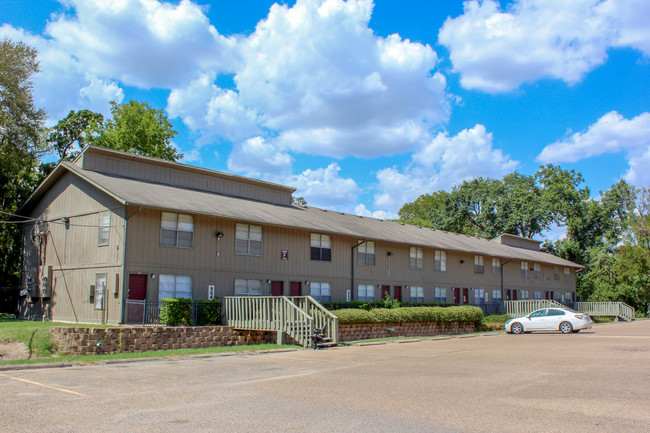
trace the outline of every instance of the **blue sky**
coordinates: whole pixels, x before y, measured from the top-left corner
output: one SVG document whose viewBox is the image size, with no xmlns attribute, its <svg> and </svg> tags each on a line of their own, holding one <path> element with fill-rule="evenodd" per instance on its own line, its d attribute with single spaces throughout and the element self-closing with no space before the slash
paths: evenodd
<svg viewBox="0 0 650 433">
<path fill-rule="evenodd" d="M 98 0 L 1 0 L 0 7 L 0 37 L 23 41 L 37 48 L 42 71 L 33 79 L 36 103 L 47 110 L 51 126 L 73 109 L 88 109 L 108 114 L 109 101 L 140 100 L 165 111 L 180 133 L 173 142 L 185 155 L 183 162 L 294 186 L 310 205 L 383 218 L 394 218 L 401 205 L 424 193 L 445 189 L 473 177 L 500 177 L 515 170 L 532 175 L 540 164 L 551 163 L 581 172 L 594 196 L 622 178 L 637 186 L 650 185 L 650 33 L 650 3 L 645 0 L 534 0 L 504 2 L 484 1 L 373 1 L 310 0 L 279 3 L 257 0 L 220 1 Z"/>
</svg>

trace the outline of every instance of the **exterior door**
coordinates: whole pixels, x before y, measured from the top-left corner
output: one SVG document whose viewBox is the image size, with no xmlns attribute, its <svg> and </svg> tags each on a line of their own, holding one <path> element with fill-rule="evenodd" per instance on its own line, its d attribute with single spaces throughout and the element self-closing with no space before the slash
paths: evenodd
<svg viewBox="0 0 650 433">
<path fill-rule="evenodd" d="M 544 329 L 546 320 L 547 309 L 542 309 L 534 312 L 529 315 L 527 319 L 523 324 L 524 326 L 524 330 L 537 330 Z"/>
<path fill-rule="evenodd" d="M 459 305 L 460 303 L 460 288 L 454 288 L 454 304 Z"/>
<path fill-rule="evenodd" d="M 129 286 L 127 299 L 135 301 L 144 301 L 146 298 L 146 291 L 147 275 L 141 274 L 129 274 Z M 127 302 L 127 312 L 126 317 L 127 323 L 142 323 L 144 319 L 144 314 L 145 308 L 144 303 L 134 303 L 132 304 Z"/>
<path fill-rule="evenodd" d="M 395 299 L 399 301 L 401 301 L 401 286 L 394 286 L 393 290 L 394 298 Z"/>
<path fill-rule="evenodd" d="M 466 305 L 469 303 L 468 290 L 470 289 L 466 288 L 463 288 L 462 295 L 463 296 L 462 300 L 464 305 Z"/>
<path fill-rule="evenodd" d="M 511 299 L 511 291 L 510 289 L 506 289 L 505 292 L 506 301 L 510 301 Z"/>
<path fill-rule="evenodd" d="M 518 299 L 517 290 L 515 290 L 517 289 L 513 290 L 512 295 L 512 300 L 516 300 L 515 301 Z"/>
<path fill-rule="evenodd" d="M 301 296 L 301 282 L 297 282 L 293 281 L 294 282 L 290 282 L 290 296 Z"/>
<path fill-rule="evenodd" d="M 382 295 L 381 299 L 383 300 L 386 299 L 390 299 L 390 286 L 388 286 L 384 285 L 383 287 L 382 285 Z"/>
<path fill-rule="evenodd" d="M 281 281 L 272 281 L 271 284 L 271 295 L 274 296 L 282 296 L 283 294 L 283 282 Z"/>
<path fill-rule="evenodd" d="M 547 300 L 551 299 L 549 297 L 549 291 L 545 291 L 545 299 Z"/>
</svg>

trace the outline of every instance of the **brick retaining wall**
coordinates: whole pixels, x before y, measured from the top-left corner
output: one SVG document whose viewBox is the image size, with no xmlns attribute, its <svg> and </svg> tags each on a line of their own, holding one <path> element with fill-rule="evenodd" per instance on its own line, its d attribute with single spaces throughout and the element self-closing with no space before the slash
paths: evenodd
<svg viewBox="0 0 650 433">
<path fill-rule="evenodd" d="M 409 323 L 376 323 L 354 324 L 339 324 L 339 341 L 351 341 L 367 339 L 381 338 L 403 336 L 425 336 L 446 335 L 465 334 L 475 332 L 475 323 L 471 322 L 451 322 L 447 323 L 427 322 L 413 322 Z"/>
<path fill-rule="evenodd" d="M 89 328 L 69 327 L 56 327 L 50 329 L 53 339 L 57 343 L 60 352 L 73 355 L 83 355 L 104 353 L 137 352 L 159 350 L 218 347 L 271 343 L 276 343 L 276 333 L 259 331 L 239 331 L 227 326 L 175 327 L 162 327 L 155 327 Z"/>
</svg>

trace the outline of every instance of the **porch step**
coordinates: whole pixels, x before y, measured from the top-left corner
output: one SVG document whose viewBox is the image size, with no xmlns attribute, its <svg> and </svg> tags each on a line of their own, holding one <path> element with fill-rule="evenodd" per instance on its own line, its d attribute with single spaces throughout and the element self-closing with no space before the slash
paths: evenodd
<svg viewBox="0 0 650 433">
<path fill-rule="evenodd" d="M 330 342 L 325 342 L 317 343 L 316 346 L 317 348 L 321 348 L 332 347 L 338 346 L 338 344 L 332 341 L 328 341 Z"/>
</svg>

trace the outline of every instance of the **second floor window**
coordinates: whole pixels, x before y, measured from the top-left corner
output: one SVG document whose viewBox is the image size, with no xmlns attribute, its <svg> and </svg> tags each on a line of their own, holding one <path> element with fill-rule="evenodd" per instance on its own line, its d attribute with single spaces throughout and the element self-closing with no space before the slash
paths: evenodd
<svg viewBox="0 0 650 433">
<path fill-rule="evenodd" d="M 237 223 L 236 227 L 235 254 L 261 256 L 262 254 L 262 227 L 260 226 Z"/>
<path fill-rule="evenodd" d="M 540 279 L 541 277 L 541 271 L 540 264 L 536 263 L 534 263 L 533 266 L 533 277 L 536 279 Z"/>
<path fill-rule="evenodd" d="M 474 273 L 481 274 L 485 273 L 484 272 L 484 264 L 483 257 L 481 256 L 476 256 L 475 254 L 474 259 Z"/>
<path fill-rule="evenodd" d="M 410 247 L 410 269 L 416 269 L 420 270 L 423 269 L 423 249 L 418 247 Z"/>
<path fill-rule="evenodd" d="M 192 248 L 193 244 L 193 217 L 189 215 L 167 212 L 162 212 L 161 221 L 161 239 L 160 244 L 164 246 L 171 246 L 185 248 Z"/>
<path fill-rule="evenodd" d="M 358 246 L 358 264 L 360 265 L 375 266 L 375 242 L 366 242 Z"/>
<path fill-rule="evenodd" d="M 497 276 L 501 274 L 501 263 L 499 258 L 492 258 L 492 275 L 493 275 Z"/>
<path fill-rule="evenodd" d="M 571 276 L 570 269 L 571 268 L 566 267 L 564 269 L 564 280 L 567 281 L 570 279 L 570 274 Z"/>
<path fill-rule="evenodd" d="M 100 213 L 99 218 L 98 243 L 98 246 L 102 246 L 109 245 L 110 235 L 110 211 L 107 211 Z"/>
<path fill-rule="evenodd" d="M 331 241 L 329 235 L 311 234 L 310 242 L 311 248 L 311 260 L 324 261 L 331 262 Z"/>
<path fill-rule="evenodd" d="M 444 251 L 436 250 L 434 256 L 434 270 L 437 271 L 446 271 L 446 252 Z"/>
<path fill-rule="evenodd" d="M 528 276 L 528 262 L 524 261 L 522 261 L 521 264 L 521 277 L 523 278 L 527 278 Z"/>
<path fill-rule="evenodd" d="M 558 266 L 554 266 L 554 280 L 559 280 L 560 278 L 560 270 Z"/>
</svg>

